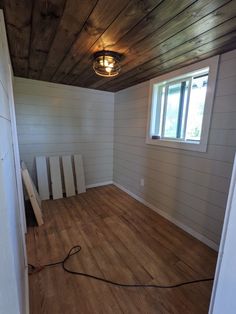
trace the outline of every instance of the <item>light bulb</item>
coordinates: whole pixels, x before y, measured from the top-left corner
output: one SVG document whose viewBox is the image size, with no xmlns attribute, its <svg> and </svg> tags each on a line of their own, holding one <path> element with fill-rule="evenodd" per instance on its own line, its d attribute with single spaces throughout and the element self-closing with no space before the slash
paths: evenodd
<svg viewBox="0 0 236 314">
<path fill-rule="evenodd" d="M 104 66 L 107 67 L 109 66 L 109 63 L 107 59 L 105 59 L 104 62 Z"/>
<path fill-rule="evenodd" d="M 112 68 L 110 67 L 106 67 L 105 69 L 109 74 L 112 70 Z"/>
</svg>

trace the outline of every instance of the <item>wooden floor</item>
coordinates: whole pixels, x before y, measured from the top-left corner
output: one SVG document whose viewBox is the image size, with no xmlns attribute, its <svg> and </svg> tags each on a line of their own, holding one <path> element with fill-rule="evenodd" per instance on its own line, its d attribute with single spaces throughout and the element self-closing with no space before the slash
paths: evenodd
<svg viewBox="0 0 236 314">
<path fill-rule="evenodd" d="M 216 253 L 174 225 L 167 221 L 114 186 L 110 185 L 102 187 L 89 189 L 86 193 L 66 199 L 44 202 L 44 212 L 45 224 L 40 228 L 30 227 L 27 237 L 28 257 L 29 263 L 38 265 L 55 261 L 62 259 L 71 247 L 77 244 L 82 245 L 82 251 L 69 262 L 71 268 L 124 283 L 152 283 L 169 284 L 213 276 L 216 262 Z M 208 312 L 212 283 L 206 282 L 182 287 L 175 289 L 136 289 L 115 287 L 88 279 L 71 275 L 63 271 L 59 265 L 30 276 L 30 304 L 31 314 L 46 313 L 50 314 L 97 313 L 164 313 L 199 314 Z"/>
</svg>

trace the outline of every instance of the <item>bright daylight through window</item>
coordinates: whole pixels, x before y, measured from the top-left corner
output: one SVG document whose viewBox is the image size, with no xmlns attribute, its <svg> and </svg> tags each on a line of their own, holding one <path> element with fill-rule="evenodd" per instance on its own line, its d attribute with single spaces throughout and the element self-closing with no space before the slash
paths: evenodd
<svg viewBox="0 0 236 314">
<path fill-rule="evenodd" d="M 186 72 L 182 69 L 156 79 L 151 80 L 150 93 L 150 103 L 149 126 L 147 141 L 148 144 L 152 144 L 201 151 L 206 151 L 207 140 L 210 124 L 211 106 L 212 108 L 218 58 L 210 58 L 208 67 L 206 60 L 200 64 L 187 67 Z"/>
</svg>

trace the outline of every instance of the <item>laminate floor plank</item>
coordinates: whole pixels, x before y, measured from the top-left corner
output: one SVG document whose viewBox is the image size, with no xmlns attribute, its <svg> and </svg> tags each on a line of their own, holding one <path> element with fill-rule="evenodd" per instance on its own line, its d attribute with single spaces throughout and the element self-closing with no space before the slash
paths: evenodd
<svg viewBox="0 0 236 314">
<path fill-rule="evenodd" d="M 62 260 L 72 246 L 81 245 L 82 250 L 68 261 L 67 266 L 72 270 L 84 272 L 118 282 L 131 283 L 150 283 L 169 284 L 213 276 L 217 256 L 215 252 L 188 234 L 113 185 L 88 189 L 85 193 L 65 199 L 43 201 L 43 211 L 45 222 L 41 227 L 29 227 L 27 237 L 28 262 L 37 266 Z M 110 314 L 130 313 L 196 314 L 207 313 L 211 294 L 212 282 L 204 282 L 175 289 L 149 289 L 145 288 L 135 289 L 117 287 L 83 277 L 77 276 L 64 272 L 60 266 L 54 266 L 43 270 L 29 277 L 30 299 L 30 308 L 31 314 L 82 314 L 99 313 Z"/>
<path fill-rule="evenodd" d="M 209 275 L 209 271 L 213 270 L 213 275 L 215 267 L 215 258 L 214 260 L 215 252 L 212 250 L 209 251 L 209 248 L 199 241 L 198 241 L 190 235 L 185 232 L 184 231 L 158 215 L 155 212 L 151 211 L 145 214 L 146 206 L 138 202 L 128 195 L 112 185 L 110 192 L 110 199 L 118 203 L 122 204 L 123 208 L 127 208 L 126 215 L 130 217 L 130 221 L 132 224 L 132 220 L 138 227 L 145 227 L 152 226 L 154 230 L 151 234 L 156 237 L 159 236 L 160 241 L 165 241 L 166 248 L 172 249 L 173 252 L 178 252 L 178 256 L 182 253 L 182 257 L 186 257 L 187 259 L 192 258 L 195 260 L 195 267 L 199 267 L 199 271 L 205 270 Z M 131 212 L 132 208 L 136 208 L 135 212 Z M 189 250 L 189 247 L 194 248 L 194 250 Z"/>
</svg>

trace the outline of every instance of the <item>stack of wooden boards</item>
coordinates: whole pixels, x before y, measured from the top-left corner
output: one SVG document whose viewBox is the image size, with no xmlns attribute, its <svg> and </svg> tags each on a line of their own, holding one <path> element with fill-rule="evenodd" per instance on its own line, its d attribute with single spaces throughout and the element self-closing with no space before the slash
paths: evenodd
<svg viewBox="0 0 236 314">
<path fill-rule="evenodd" d="M 41 200 L 46 200 L 50 199 L 50 195 L 52 195 L 53 199 L 58 199 L 63 197 L 63 186 L 66 197 L 67 197 L 86 192 L 85 183 L 82 155 L 77 155 L 71 156 L 54 156 L 47 158 L 43 156 L 36 157 L 37 178 L 39 194 L 31 178 L 27 168 L 24 162 L 21 163 L 22 178 L 34 212 L 37 223 L 39 226 L 43 224 L 43 217 L 41 204 Z"/>
<path fill-rule="evenodd" d="M 53 199 L 58 199 L 63 197 L 63 189 L 65 192 L 66 197 L 68 197 L 85 192 L 86 192 L 85 183 L 83 164 L 82 155 L 70 155 L 68 156 L 52 156 L 47 158 L 43 156 L 36 157 L 36 164 L 37 178 L 39 194 L 42 200 L 46 200 L 50 198 L 51 194 Z"/>
</svg>

